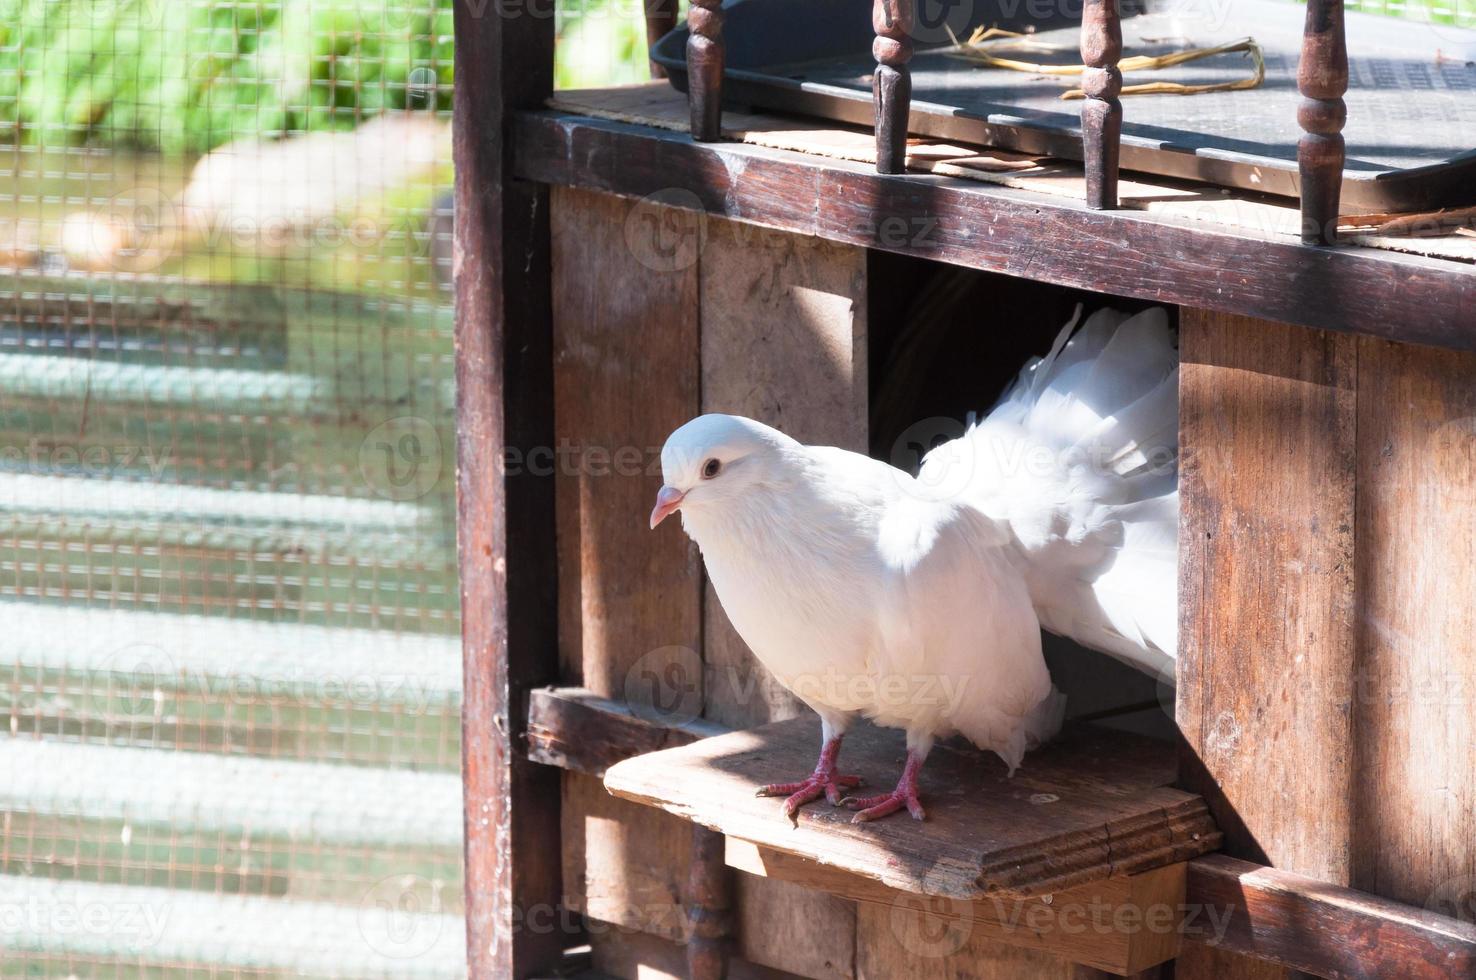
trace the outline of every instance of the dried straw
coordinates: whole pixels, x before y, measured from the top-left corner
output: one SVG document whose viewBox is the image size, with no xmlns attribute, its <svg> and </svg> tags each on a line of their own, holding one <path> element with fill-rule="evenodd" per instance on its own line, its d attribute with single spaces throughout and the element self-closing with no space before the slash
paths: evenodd
<svg viewBox="0 0 1476 980">
<path fill-rule="evenodd" d="M 1124 85 L 1121 95 L 1146 94 L 1171 94 L 1188 95 L 1257 88 L 1264 81 L 1265 67 L 1262 49 L 1252 37 L 1246 38 L 1214 46 L 1188 49 L 1155 56 L 1137 55 L 1120 59 L 1117 66 L 1124 72 L 1163 69 L 1223 54 L 1242 52 L 1250 54 L 1253 67 L 1253 76 L 1228 82 L 1194 85 L 1171 82 L 1155 82 Z M 964 42 L 950 32 L 960 56 L 987 67 L 1039 74 L 1062 76 L 1078 76 L 1087 66 L 1080 64 L 1061 65 L 1037 63 L 1002 57 L 989 52 L 1002 40 L 1012 47 L 1043 52 L 1058 50 L 1032 42 L 1027 35 L 992 27 L 987 29 L 980 27 Z M 1062 100 L 1082 99 L 1085 95 L 1079 87 L 1061 93 Z"/>
</svg>

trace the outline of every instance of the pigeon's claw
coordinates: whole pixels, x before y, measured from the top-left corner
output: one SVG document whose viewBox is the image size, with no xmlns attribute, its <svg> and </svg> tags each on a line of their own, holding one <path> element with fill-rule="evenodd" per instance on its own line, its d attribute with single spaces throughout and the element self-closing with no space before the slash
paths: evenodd
<svg viewBox="0 0 1476 980">
<path fill-rule="evenodd" d="M 905 808 L 914 819 L 920 821 L 926 819 L 926 814 L 914 790 L 905 790 L 900 787 L 891 793 L 861 798 L 849 798 L 845 802 L 848 807 L 858 811 L 852 819 L 853 823 L 869 822 L 889 815 Z"/>
<path fill-rule="evenodd" d="M 841 804 L 844 790 L 862 785 L 861 777 L 817 771 L 805 779 L 797 782 L 769 784 L 760 788 L 756 795 L 761 797 L 776 796 L 786 796 L 783 806 L 784 813 L 792 820 L 800 807 L 818 798 L 823 794 L 833 807 Z"/>
<path fill-rule="evenodd" d="M 848 799 L 843 802 L 852 809 L 858 811 L 852 819 L 853 823 L 869 822 L 892 814 L 905 807 L 914 820 L 923 821 L 927 816 L 918 799 L 918 776 L 923 763 L 923 755 L 909 748 L 905 766 L 897 786 L 891 793 L 856 799 Z"/>
</svg>

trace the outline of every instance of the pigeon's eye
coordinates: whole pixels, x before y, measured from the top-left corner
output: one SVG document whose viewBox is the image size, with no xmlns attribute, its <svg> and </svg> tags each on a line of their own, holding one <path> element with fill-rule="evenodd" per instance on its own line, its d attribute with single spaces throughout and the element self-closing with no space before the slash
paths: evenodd
<svg viewBox="0 0 1476 980">
<path fill-rule="evenodd" d="M 702 477 L 705 479 L 712 479 L 720 472 L 721 466 L 721 462 L 716 458 L 710 458 L 704 464 L 702 470 Z"/>
</svg>

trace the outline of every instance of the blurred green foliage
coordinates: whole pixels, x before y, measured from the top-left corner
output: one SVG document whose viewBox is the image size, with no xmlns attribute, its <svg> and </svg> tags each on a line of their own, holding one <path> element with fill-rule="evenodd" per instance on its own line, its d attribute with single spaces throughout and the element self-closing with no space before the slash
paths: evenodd
<svg viewBox="0 0 1476 980">
<path fill-rule="evenodd" d="M 277 137 L 289 132 L 349 127 L 384 109 L 450 107 L 453 54 L 451 0 L 0 0 L 0 140 L 52 146 L 85 143 L 171 152 L 203 152 L 237 137 Z M 558 80 L 561 88 L 638 81 L 646 76 L 641 6 L 631 0 L 580 0 L 558 6 Z"/>
<path fill-rule="evenodd" d="M 88 142 L 165 151 L 204 151 L 237 137 L 270 137 L 292 131 L 350 127 L 364 117 L 389 108 L 449 106 L 452 65 L 452 24 L 448 0 L 424 0 L 416 4 L 383 0 L 0 0 L 0 133 L 9 128 L 11 139 L 47 145 Z"/>
</svg>

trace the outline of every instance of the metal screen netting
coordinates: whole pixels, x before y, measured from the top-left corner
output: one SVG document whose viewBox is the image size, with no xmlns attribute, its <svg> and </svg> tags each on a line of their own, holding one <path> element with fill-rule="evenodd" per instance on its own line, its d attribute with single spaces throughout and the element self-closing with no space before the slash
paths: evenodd
<svg viewBox="0 0 1476 980">
<path fill-rule="evenodd" d="M 0 617 L 8 678 L 0 697 L 0 936 L 3 977 L 464 976 L 460 856 L 459 649 L 453 506 L 449 121 L 452 41 L 449 5 L 360 0 L 258 3 L 175 0 L 0 0 Z"/>
<path fill-rule="evenodd" d="M 463 977 L 460 754 L 460 658 L 454 515 L 450 116 L 453 36 L 450 0 L 0 0 L 0 651 L 0 977 Z M 602 1 L 559 10 L 561 84 L 634 80 L 645 70 L 640 9 Z"/>
</svg>

